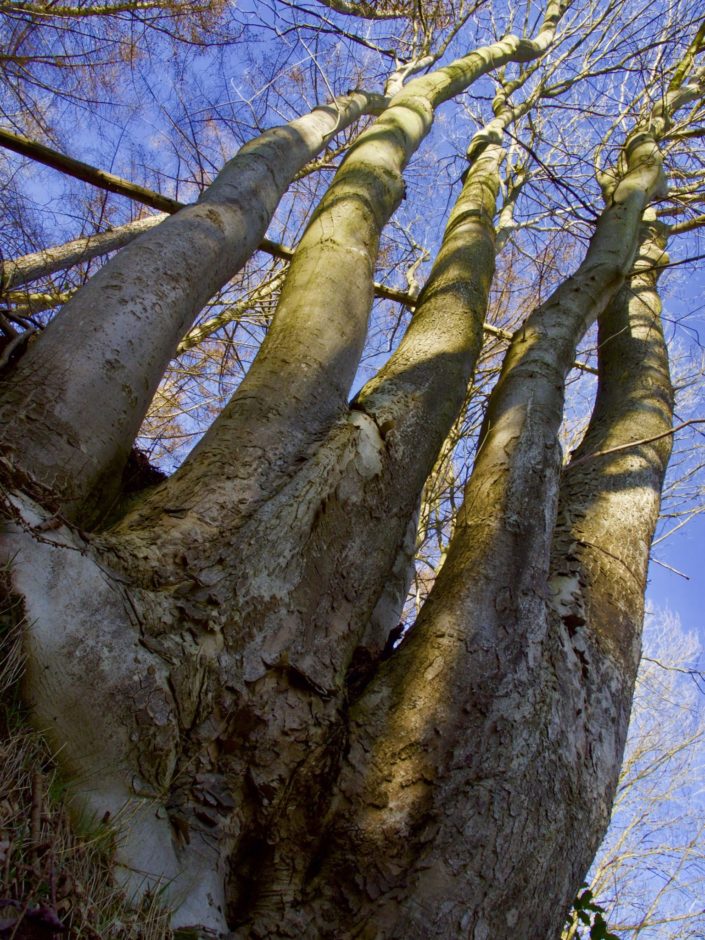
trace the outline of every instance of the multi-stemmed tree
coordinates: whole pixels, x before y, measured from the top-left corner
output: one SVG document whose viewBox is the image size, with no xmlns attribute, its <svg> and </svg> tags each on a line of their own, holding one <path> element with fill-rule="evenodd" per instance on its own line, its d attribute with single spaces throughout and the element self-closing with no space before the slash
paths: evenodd
<svg viewBox="0 0 705 940">
<path fill-rule="evenodd" d="M 2 136 L 8 145 L 165 210 L 169 215 L 3 266 L 7 290 L 123 245 L 46 325 L 17 294 L 8 295 L 0 404 L 3 548 L 26 633 L 25 699 L 60 757 L 76 816 L 115 828 L 118 877 L 136 898 L 159 886 L 177 927 L 204 934 L 268 937 L 556 937 L 607 824 L 621 759 L 638 661 L 648 558 L 670 446 L 672 397 L 657 289 L 670 231 L 694 227 L 702 184 L 693 150 L 703 112 L 703 32 L 691 3 L 669 3 L 655 23 L 652 6 L 551 2 L 541 11 L 476 4 L 287 3 L 281 0 L 261 25 L 284 35 L 275 15 L 280 7 L 295 16 L 303 47 L 328 30 L 385 61 L 381 33 L 345 25 L 367 16 L 374 25 L 402 19 L 406 53 L 377 91 L 343 89 L 327 104 L 252 137 L 189 206 L 73 166 L 14 133 Z M 192 330 L 201 309 L 246 267 L 292 183 L 366 115 L 363 130 L 351 138 L 293 253 L 266 242 L 289 266 L 268 281 L 278 301 L 265 337 L 242 381 L 201 440 L 171 476 L 127 493 L 125 472 L 135 440 L 170 362 L 227 322 L 226 311 Z M 409 629 L 398 629 L 409 584 L 422 492 L 466 402 L 482 345 L 497 247 L 524 230 L 530 214 L 554 225 L 579 206 L 590 241 L 569 278 L 552 273 L 534 308 L 514 332 L 483 416 L 474 464 L 432 587 Z M 491 116 L 468 141 L 466 169 L 423 289 L 402 298 L 415 312 L 390 356 L 351 398 L 367 339 L 382 232 L 406 195 L 404 172 L 446 101 L 470 111 L 483 103 L 471 94 L 491 74 L 497 81 Z M 598 322 L 598 391 L 589 427 L 566 463 L 559 444 L 567 381 L 582 338 Z M 580 192 L 556 170 L 564 132 L 598 155 L 600 198 L 588 175 Z M 487 28 L 487 41 L 450 58 L 470 26 Z M 613 126 L 586 105 L 594 90 L 612 100 Z M 587 128 L 574 120 L 582 94 L 589 117 Z M 542 191 L 554 200 L 539 213 L 530 204 Z M 663 221 L 674 207 L 688 212 L 674 227 Z M 509 143 L 524 154 L 520 166 L 505 154 Z M 670 173 L 680 201 L 667 201 Z"/>
</svg>

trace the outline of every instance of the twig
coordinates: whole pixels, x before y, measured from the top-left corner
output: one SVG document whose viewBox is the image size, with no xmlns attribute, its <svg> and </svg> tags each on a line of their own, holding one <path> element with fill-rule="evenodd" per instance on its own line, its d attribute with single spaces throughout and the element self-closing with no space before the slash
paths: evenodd
<svg viewBox="0 0 705 940">
<path fill-rule="evenodd" d="M 656 558 L 650 559 L 656 564 L 678 575 L 686 580 L 691 580 L 690 576 L 686 575 L 685 573 L 674 567 Z"/>
<path fill-rule="evenodd" d="M 640 439 L 610 448 L 595 452 L 570 461 L 569 466 L 571 468 L 589 461 L 595 459 L 635 447 L 654 442 L 676 433 L 688 426 L 705 423 L 705 419 L 691 419 L 657 435 L 650 437 Z"/>
</svg>

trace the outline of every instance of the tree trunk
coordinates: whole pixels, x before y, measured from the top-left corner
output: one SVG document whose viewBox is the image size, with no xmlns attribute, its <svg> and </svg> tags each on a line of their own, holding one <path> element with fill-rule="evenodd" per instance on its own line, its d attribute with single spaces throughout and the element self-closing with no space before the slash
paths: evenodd
<svg viewBox="0 0 705 940">
<path fill-rule="evenodd" d="M 405 86 L 354 144 L 313 216 L 290 265 L 272 327 L 250 371 L 223 412 L 177 473 L 129 502 L 119 500 L 124 460 L 160 375 L 203 302 L 236 271 L 258 244 L 285 185 L 332 133 L 374 105 L 361 91 L 247 144 L 201 199 L 130 244 L 81 291 L 12 370 L 1 392 L 3 551 L 28 622 L 25 695 L 37 723 L 60 753 L 78 823 L 114 829 L 119 880 L 136 900 L 156 889 L 173 911 L 173 924 L 198 936 L 344 938 L 556 937 L 607 820 L 620 760 L 637 657 L 647 559 L 668 452 L 671 397 L 655 287 L 663 234 L 641 220 L 664 180 L 655 131 L 639 128 L 628 138 L 584 261 L 515 334 L 488 408 L 473 472 L 444 565 L 409 635 L 394 649 L 422 489 L 464 400 L 478 354 L 494 265 L 494 224 L 502 151 L 492 137 L 474 142 L 468 172 L 410 326 L 387 365 L 348 403 L 365 336 L 380 232 L 403 195 L 403 168 L 431 126 L 435 108 L 496 65 L 540 57 L 549 45 L 564 5 L 551 2 L 536 40 L 505 37 Z M 600 392 L 586 440 L 564 469 L 558 443 L 567 376 L 585 330 L 600 319 Z M 657 444 L 629 445 L 661 434 Z"/>
<path fill-rule="evenodd" d="M 162 222 L 166 217 L 163 213 L 144 217 L 105 232 L 76 239 L 64 244 L 3 262 L 0 268 L 0 282 L 4 291 L 19 287 L 38 279 L 68 268 L 96 257 L 116 251 L 128 244 L 140 235 Z"/>
</svg>

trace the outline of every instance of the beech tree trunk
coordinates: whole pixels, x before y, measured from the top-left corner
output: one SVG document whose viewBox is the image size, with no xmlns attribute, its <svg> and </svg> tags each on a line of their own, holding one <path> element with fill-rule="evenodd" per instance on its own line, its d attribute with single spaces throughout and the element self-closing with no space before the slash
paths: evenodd
<svg viewBox="0 0 705 940">
<path fill-rule="evenodd" d="M 3 549 L 27 621 L 25 694 L 35 719 L 61 755 L 78 823 L 115 827 L 118 878 L 135 899 L 158 886 L 177 926 L 195 936 L 348 938 L 556 937 L 606 825 L 622 753 L 637 662 L 648 556 L 668 454 L 672 402 L 655 285 L 666 234 L 648 215 L 648 203 L 663 190 L 658 115 L 628 136 L 584 261 L 515 334 L 488 408 L 477 457 L 447 558 L 417 621 L 396 650 L 389 641 L 404 602 L 422 487 L 462 404 L 478 353 L 494 265 L 494 222 L 502 156 L 496 129 L 473 142 L 469 170 L 408 332 L 387 363 L 350 403 L 348 399 L 364 341 L 380 231 L 403 195 L 402 169 L 431 126 L 435 108 L 493 66 L 540 57 L 552 40 L 563 6 L 553 2 L 535 40 L 508 37 L 409 83 L 388 103 L 360 91 L 247 145 L 200 200 L 132 240 L 68 305 L 11 369 L 1 389 Z M 174 476 L 127 502 L 120 490 L 125 459 L 162 372 L 205 300 L 234 273 L 256 247 L 288 181 L 336 130 L 372 109 L 383 112 L 353 145 L 294 254 L 271 329 L 245 380 L 205 437 Z M 585 330 L 600 319 L 600 386 L 592 421 L 581 447 L 564 467 L 558 439 L 566 378 Z"/>
</svg>

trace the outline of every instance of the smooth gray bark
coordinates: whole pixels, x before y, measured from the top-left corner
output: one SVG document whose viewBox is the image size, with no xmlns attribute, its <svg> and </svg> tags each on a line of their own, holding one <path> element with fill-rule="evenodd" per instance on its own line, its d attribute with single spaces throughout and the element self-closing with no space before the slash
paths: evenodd
<svg viewBox="0 0 705 940">
<path fill-rule="evenodd" d="M 164 221 L 166 215 L 162 213 L 145 217 L 104 232 L 75 239 L 69 242 L 3 262 L 0 271 L 0 281 L 3 290 L 10 290 L 99 256 L 119 250 L 140 235 Z"/>
</svg>

